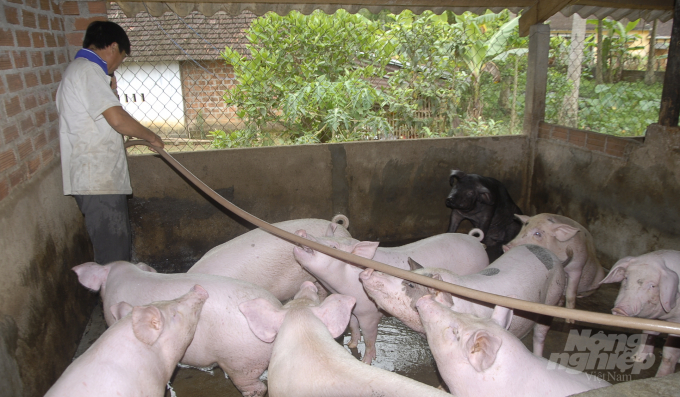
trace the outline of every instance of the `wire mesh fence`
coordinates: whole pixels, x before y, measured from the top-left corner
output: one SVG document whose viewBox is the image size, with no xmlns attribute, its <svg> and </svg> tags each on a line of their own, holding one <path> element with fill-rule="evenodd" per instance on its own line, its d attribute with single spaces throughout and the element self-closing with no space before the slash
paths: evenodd
<svg viewBox="0 0 680 397">
<path fill-rule="evenodd" d="M 138 120 L 162 136 L 170 151 L 383 139 L 410 139 L 452 136 L 519 134 L 522 130 L 529 39 L 518 37 L 518 16 L 506 11 L 496 14 L 410 13 L 350 14 L 341 10 L 329 16 L 318 10 L 307 16 L 294 11 L 284 17 L 271 12 L 259 17 L 247 11 L 235 17 L 221 11 L 209 17 L 195 12 L 184 17 L 168 12 L 157 18 L 145 11 L 129 18 L 112 2 L 108 18 L 124 26 L 132 42 L 132 53 L 116 73 L 122 106 Z M 603 24 L 610 52 L 600 57 L 605 65 L 602 83 L 595 76 L 599 47 L 591 24 L 576 19 L 570 32 L 552 36 L 546 121 L 579 128 L 624 135 L 643 134 L 646 120 L 611 122 L 611 118 L 631 117 L 630 106 L 647 108 L 651 120 L 658 111 L 661 85 L 627 81 L 624 72 L 647 65 L 643 39 L 636 43 L 632 25 Z M 663 70 L 663 48 L 651 63 L 656 71 Z M 614 51 L 612 43 L 627 34 L 624 46 Z"/>
</svg>

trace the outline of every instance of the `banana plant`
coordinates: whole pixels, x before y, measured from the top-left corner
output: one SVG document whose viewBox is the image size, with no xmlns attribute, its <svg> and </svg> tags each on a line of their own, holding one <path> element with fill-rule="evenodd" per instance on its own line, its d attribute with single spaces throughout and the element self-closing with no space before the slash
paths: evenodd
<svg viewBox="0 0 680 397">
<path fill-rule="evenodd" d="M 486 38 L 486 26 L 498 22 L 507 16 L 503 13 L 497 14 L 489 13 L 478 16 L 469 12 L 458 15 L 450 14 L 456 19 L 454 23 L 460 25 L 466 37 L 467 45 L 461 47 L 458 54 L 462 64 L 468 70 L 471 80 L 471 100 L 468 107 L 468 117 L 478 118 L 482 115 L 483 105 L 480 99 L 481 75 L 485 70 L 494 70 L 492 59 L 507 50 L 510 39 L 513 35 L 517 35 L 516 31 L 518 25 L 519 15 L 500 26 L 490 38 Z"/>
</svg>

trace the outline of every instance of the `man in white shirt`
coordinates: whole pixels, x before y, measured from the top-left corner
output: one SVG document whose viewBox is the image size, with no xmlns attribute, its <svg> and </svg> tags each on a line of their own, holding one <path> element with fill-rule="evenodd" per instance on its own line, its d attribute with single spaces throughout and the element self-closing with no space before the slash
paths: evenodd
<svg viewBox="0 0 680 397">
<path fill-rule="evenodd" d="M 132 245 L 127 200 L 127 195 L 132 193 L 123 139 L 123 135 L 144 139 L 159 148 L 165 147 L 160 137 L 131 117 L 122 107 L 112 87 L 111 76 L 130 52 L 130 41 L 122 27 L 112 22 L 96 20 L 87 27 L 82 48 L 65 71 L 57 92 L 56 104 L 59 115 L 59 128 L 64 195 L 73 195 L 85 219 L 86 227 L 94 248 L 94 258 L 97 263 L 104 264 L 117 260 L 130 260 Z"/>
</svg>

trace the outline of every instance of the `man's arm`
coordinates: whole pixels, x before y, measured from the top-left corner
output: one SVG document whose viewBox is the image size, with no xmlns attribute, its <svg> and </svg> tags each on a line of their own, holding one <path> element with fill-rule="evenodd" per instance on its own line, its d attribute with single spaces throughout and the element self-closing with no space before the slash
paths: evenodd
<svg viewBox="0 0 680 397">
<path fill-rule="evenodd" d="M 147 128 L 141 125 L 138 121 L 133 118 L 120 106 L 113 106 L 104 111 L 102 114 L 110 126 L 120 134 L 142 139 L 147 140 L 152 145 L 161 148 L 165 147 L 160 137 Z"/>
</svg>

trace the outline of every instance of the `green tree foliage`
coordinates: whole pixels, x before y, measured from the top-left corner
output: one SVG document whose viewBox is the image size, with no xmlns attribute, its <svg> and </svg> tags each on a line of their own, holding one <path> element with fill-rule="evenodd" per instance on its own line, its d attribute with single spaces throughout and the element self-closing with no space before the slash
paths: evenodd
<svg viewBox="0 0 680 397">
<path fill-rule="evenodd" d="M 330 16 L 318 11 L 307 16 L 295 11 L 285 16 L 269 13 L 255 21 L 248 32 L 248 57 L 227 47 L 221 56 L 233 67 L 239 83 L 225 94 L 226 103 L 237 108 L 237 115 L 245 122 L 245 131 L 241 134 L 255 144 L 275 144 L 282 131 L 295 141 L 309 132 L 314 136 L 304 140 L 327 142 L 338 136 L 360 135 L 365 132 L 378 133 L 385 132 L 388 127 L 381 105 L 387 101 L 381 92 L 366 81 L 382 76 L 391 51 L 389 43 L 379 42 L 376 24 L 359 15 L 352 15 L 341 9 L 335 14 Z M 375 105 L 377 110 L 368 115 Z"/>
</svg>

